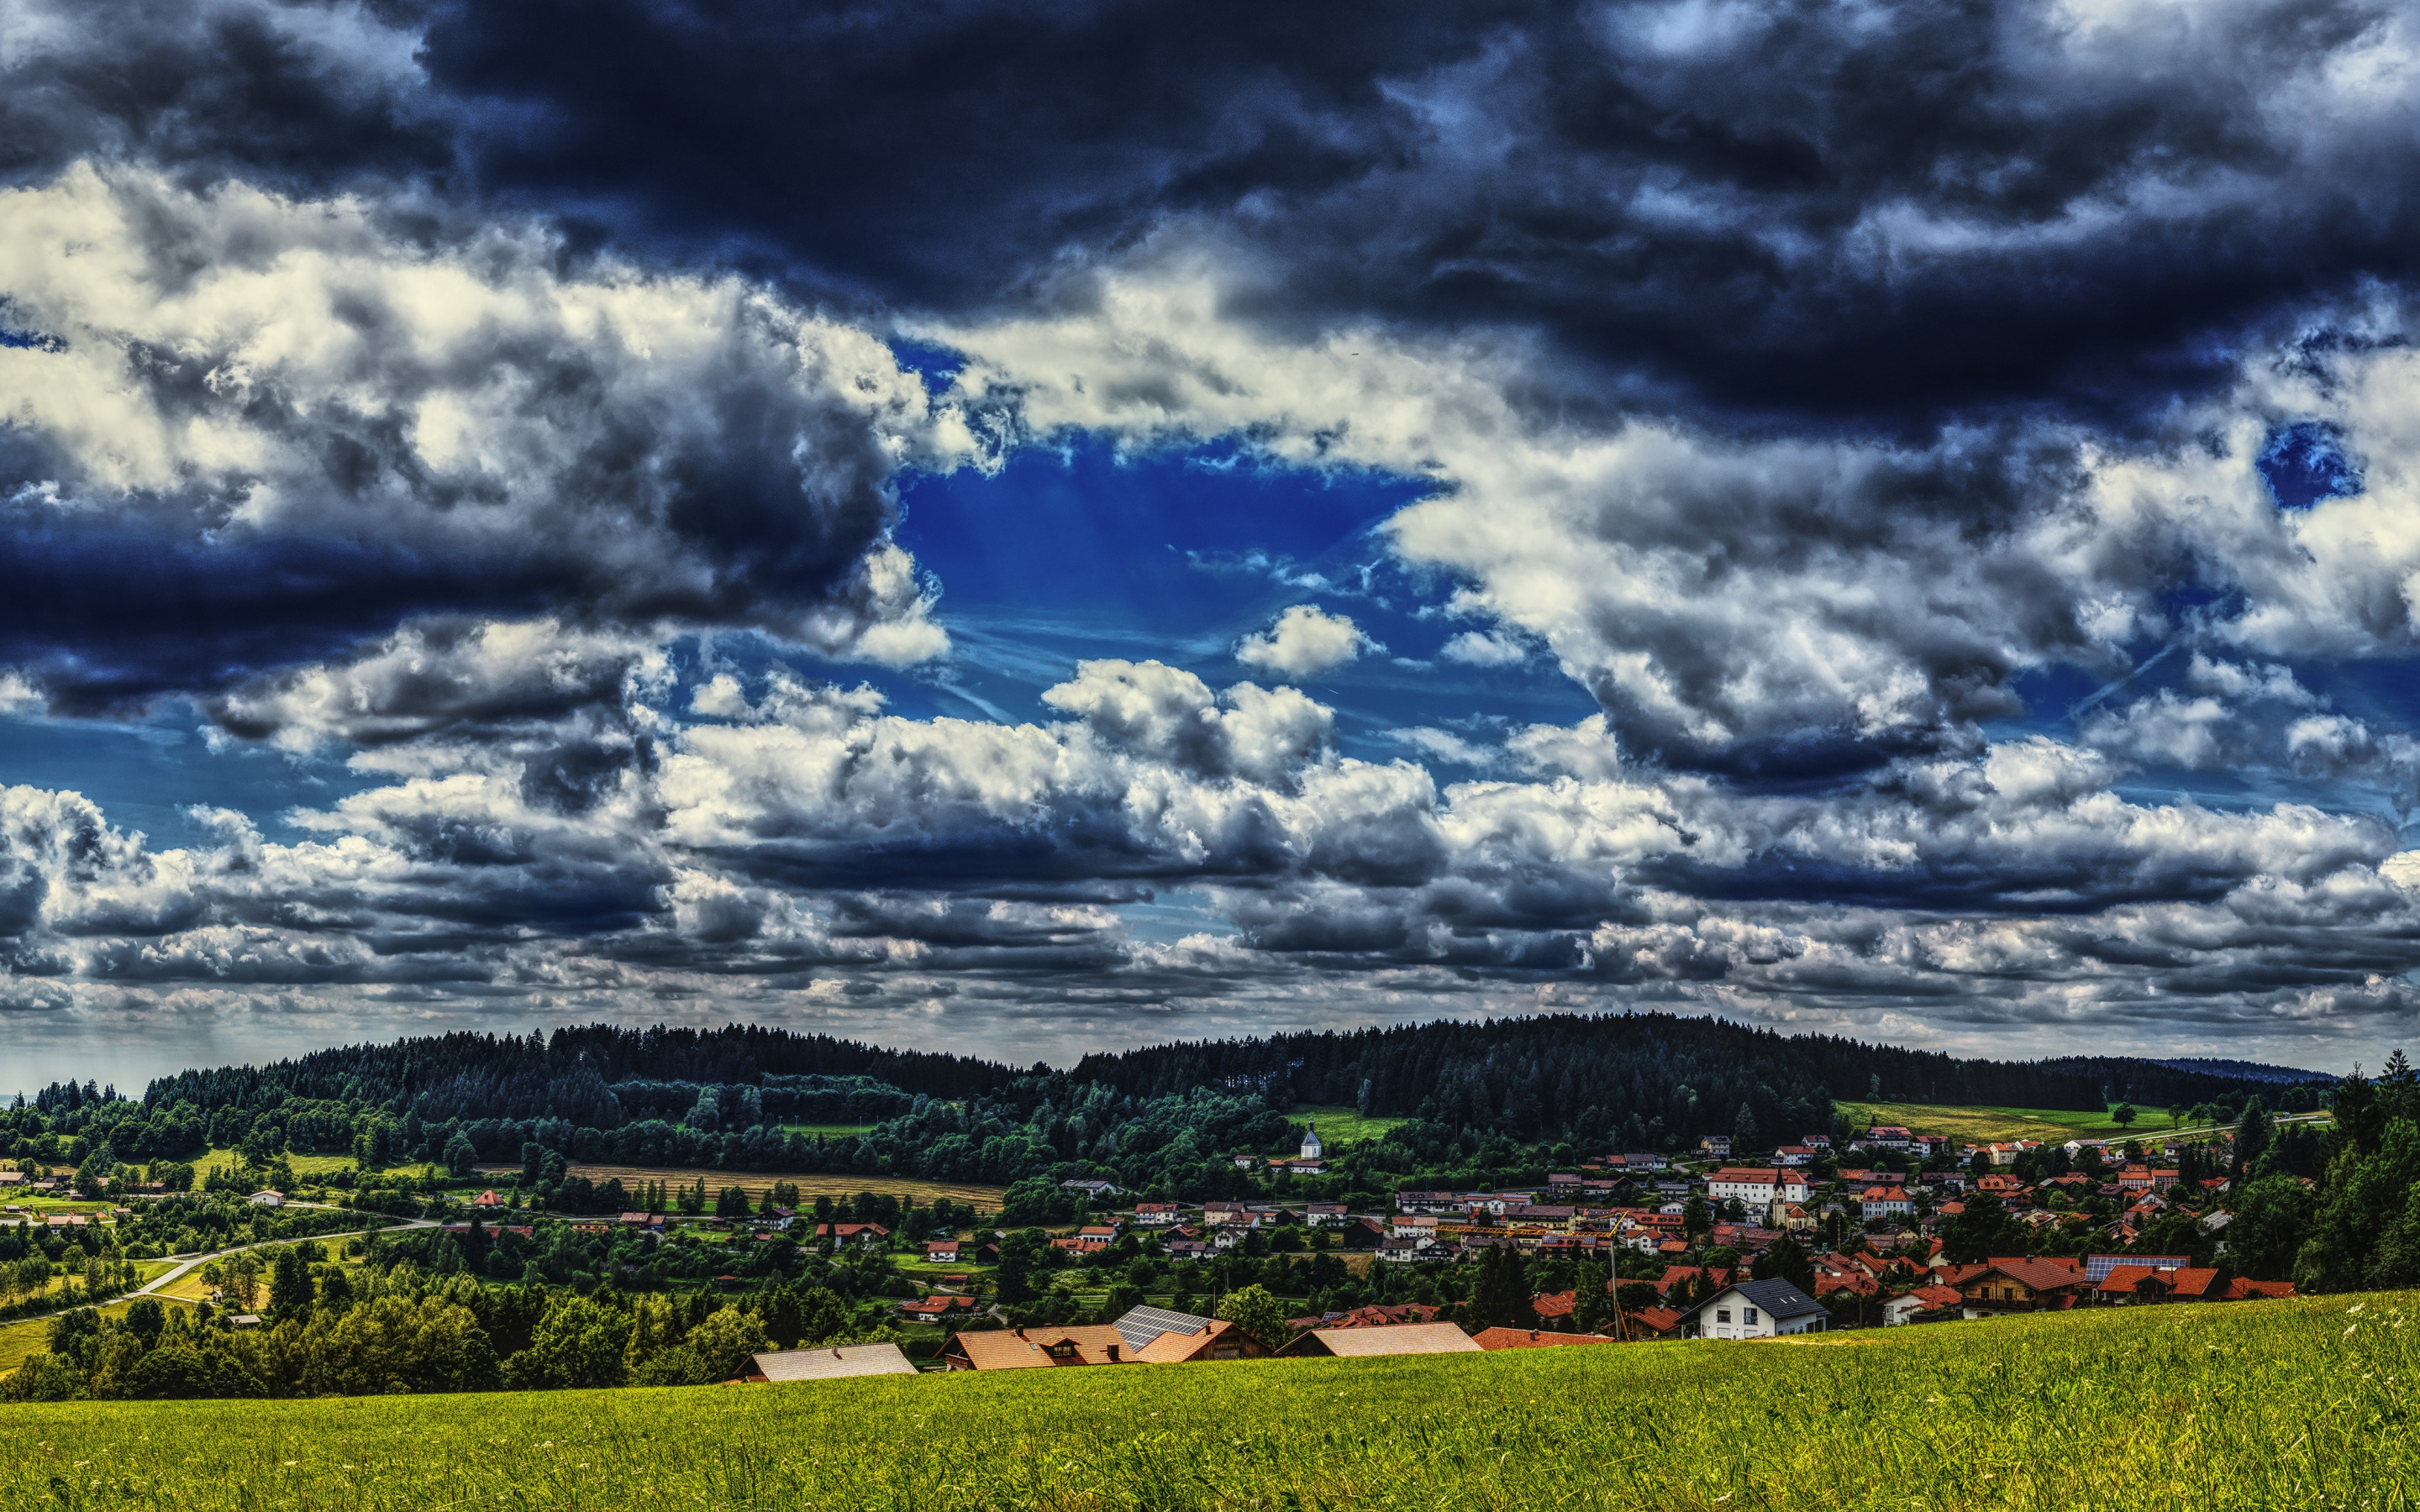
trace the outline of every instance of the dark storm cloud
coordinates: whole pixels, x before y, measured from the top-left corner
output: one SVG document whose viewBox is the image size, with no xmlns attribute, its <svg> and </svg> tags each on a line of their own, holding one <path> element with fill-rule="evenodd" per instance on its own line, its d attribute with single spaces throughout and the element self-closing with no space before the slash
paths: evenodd
<svg viewBox="0 0 2420 1512">
<path fill-rule="evenodd" d="M 1451 330 L 1492 320 L 1542 329 L 1607 395 L 1743 415 L 1803 415 L 1873 424 L 2002 403 L 2134 416 L 2170 392 L 2224 382 L 2239 338 L 2288 332 L 2309 310 L 2412 271 L 2420 155 L 2397 77 L 2401 10 L 2366 0 L 2175 7 L 1926 0 L 1860 8 L 1694 0 L 1594 6 L 1516 3 L 1223 8 L 1135 2 L 743 8 L 668 0 L 333 6 L 218 0 L 85 10 L 27 5 L 0 100 L 0 169 L 25 182 L 96 152 L 312 192 L 385 182 L 436 191 L 393 214 L 447 220 L 476 201 L 559 217 L 578 245 L 743 261 L 824 291 L 962 316 L 1030 295 L 1083 300 L 1067 272 L 1156 239 L 1218 244 L 1239 273 L 1233 308 L 1290 327 L 1368 315 Z"/>
<path fill-rule="evenodd" d="M 407 6 L 299 3 L 284 0 L 130 0 L 105 6 L 25 0 L 10 7 L 0 49 L 0 176 L 20 183 L 47 177 L 76 160 L 93 156 L 131 158 L 171 168 L 198 183 L 227 175 L 310 193 L 334 186 L 443 173 L 454 160 L 453 135 L 411 59 L 414 39 Z"/>
<path fill-rule="evenodd" d="M 864 332 L 813 319 L 750 286 L 597 267 L 579 278 L 558 274 L 550 239 L 524 227 L 435 252 L 396 239 L 350 202 L 291 202 L 232 184 L 197 195 L 145 170 L 79 164 L 47 183 L 8 193 L 0 283 L 10 316 L 42 339 L 0 352 L 11 487 L 0 501 L 0 653 L 73 710 L 158 692 L 216 690 L 247 674 L 339 654 L 412 616 L 514 616 L 546 612 L 588 628 L 689 625 L 755 629 L 830 654 L 910 662 L 944 647 L 911 564 L 888 540 L 901 464 L 941 459 L 923 387 Z M 353 733 L 374 731 L 379 699 L 429 696 L 445 677 L 391 678 Z M 535 666 L 524 680 L 541 716 L 561 698 Z M 267 706 L 256 688 L 227 705 Z"/>
<path fill-rule="evenodd" d="M 2164 392 L 2223 380 L 2231 337 L 2411 270 L 2420 216 L 2409 110 L 2390 83 L 2355 81 L 2365 49 L 2396 49 L 2396 8 L 2350 0 L 2168 8 L 2005 3 L 1504 5 L 1229 8 L 1134 4 L 959 4 L 888 10 L 551 1 L 432 10 L 424 57 L 433 85 L 466 109 L 462 151 L 485 190 L 533 206 L 589 205 L 621 227 L 697 246 L 735 245 L 900 302 L 966 311 L 1155 233 L 1218 242 L 1242 271 L 1236 309 L 1311 327 L 1360 313 L 1455 329 L 1476 320 L 1535 324 L 1625 393 L 1729 409 L 1873 420 L 2045 398 L 2121 413 Z"/>
</svg>

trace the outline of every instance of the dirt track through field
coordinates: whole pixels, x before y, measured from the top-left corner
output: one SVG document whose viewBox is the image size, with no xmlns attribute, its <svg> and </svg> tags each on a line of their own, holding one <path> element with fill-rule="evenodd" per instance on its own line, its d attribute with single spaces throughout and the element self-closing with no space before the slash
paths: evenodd
<svg viewBox="0 0 2420 1512">
<path fill-rule="evenodd" d="M 574 1163 L 566 1170 L 601 1185 L 608 1179 L 619 1179 L 627 1189 L 635 1189 L 637 1182 L 660 1180 L 675 1188 L 705 1179 L 709 1197 L 729 1186 L 740 1187 L 754 1203 L 777 1181 L 794 1182 L 806 1202 L 821 1195 L 844 1199 L 861 1192 L 894 1195 L 928 1204 L 937 1196 L 996 1211 L 1006 1189 L 1001 1187 L 958 1183 L 939 1183 L 911 1179 L 874 1175 L 857 1176 L 776 1172 L 739 1172 L 701 1168 L 657 1167 Z M 480 1170 L 501 1174 L 515 1171 L 520 1167 L 481 1165 Z"/>
</svg>

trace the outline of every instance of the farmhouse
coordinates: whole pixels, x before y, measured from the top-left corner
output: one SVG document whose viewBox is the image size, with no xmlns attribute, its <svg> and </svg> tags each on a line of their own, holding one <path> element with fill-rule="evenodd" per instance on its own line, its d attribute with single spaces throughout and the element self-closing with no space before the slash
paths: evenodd
<svg viewBox="0 0 2420 1512">
<path fill-rule="evenodd" d="M 1106 1325 L 1079 1326 L 1039 1326 L 955 1334 L 940 1354 L 946 1370 L 982 1370 L 1131 1364 L 1130 1348 L 1116 1327 Z"/>
<path fill-rule="evenodd" d="M 286 1199 L 283 1194 L 274 1190 L 264 1190 L 252 1195 L 247 1200 L 249 1205 L 261 1208 L 279 1209 L 285 1205 Z"/>
<path fill-rule="evenodd" d="M 2071 1307 L 2091 1285 L 2083 1272 L 2046 1260 L 2028 1258 L 1993 1258 L 1980 1265 L 1957 1268 L 1943 1277 L 1943 1284 L 1957 1290 L 1969 1313 L 2049 1310 Z"/>
<path fill-rule="evenodd" d="M 1829 1310 L 1786 1281 L 1776 1279 L 1737 1283 L 1727 1287 L 1695 1309 L 1697 1334 L 1703 1338 L 1745 1339 L 1824 1331 Z"/>
<path fill-rule="evenodd" d="M 1305 1333 L 1278 1351 L 1280 1356 L 1300 1358 L 1321 1356 L 1354 1357 L 1481 1351 L 1481 1346 L 1455 1324 L 1432 1322 L 1354 1328 L 1323 1328 Z"/>
<path fill-rule="evenodd" d="M 889 1240 L 890 1230 L 884 1226 L 873 1223 L 844 1222 L 817 1225 L 814 1236 L 818 1240 L 830 1239 L 838 1242 L 854 1243 L 870 1248 L 879 1248 Z"/>
<path fill-rule="evenodd" d="M 1125 1356 L 1135 1363 L 1164 1364 L 1266 1358 L 1270 1350 L 1232 1322 L 1146 1306 L 1130 1309 L 1112 1325 L 1128 1346 Z"/>
<path fill-rule="evenodd" d="M 900 1303 L 893 1311 L 904 1319 L 914 1321 L 942 1320 L 954 1313 L 973 1311 L 976 1300 L 970 1296 L 935 1293 L 921 1299 Z"/>
<path fill-rule="evenodd" d="M 762 1352 L 752 1355 L 737 1379 L 744 1383 L 774 1383 L 862 1376 L 917 1374 L 916 1368 L 895 1343 L 873 1344 Z"/>
<path fill-rule="evenodd" d="M 961 1241 L 954 1240 L 928 1241 L 924 1246 L 924 1258 L 928 1263 L 948 1264 L 960 1264 Z"/>
</svg>

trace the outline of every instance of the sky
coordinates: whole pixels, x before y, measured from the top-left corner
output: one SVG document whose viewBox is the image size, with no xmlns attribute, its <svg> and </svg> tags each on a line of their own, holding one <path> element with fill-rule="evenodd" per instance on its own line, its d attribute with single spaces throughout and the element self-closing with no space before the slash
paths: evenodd
<svg viewBox="0 0 2420 1512">
<path fill-rule="evenodd" d="M 2339 1072 L 2407 1041 L 2420 1000 L 2420 16 L 2349 0 L 1726 0 L 1233 8 L 1113 0 L 931 5 L 0 0 L 0 1081 L 116 1080 L 403 1034 L 737 1020 L 1032 1062 L 1160 1041 L 1516 1013 L 1657 1009 L 1978 1055 L 2220 1055 Z"/>
</svg>

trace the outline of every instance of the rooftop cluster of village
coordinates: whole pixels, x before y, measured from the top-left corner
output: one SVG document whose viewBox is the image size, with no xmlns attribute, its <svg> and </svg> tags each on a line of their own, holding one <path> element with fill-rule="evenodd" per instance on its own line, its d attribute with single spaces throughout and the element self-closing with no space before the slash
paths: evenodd
<svg viewBox="0 0 2420 1512">
<path fill-rule="evenodd" d="M 1836 1149 L 1832 1136 L 1815 1134 L 1742 1163 L 1725 1136 L 1707 1136 L 1688 1157 L 1611 1153 L 1529 1187 L 1475 1192 L 1400 1189 L 1382 1211 L 1357 1211 L 1342 1203 L 1125 1201 L 1112 1182 L 1083 1178 L 1062 1184 L 1089 1207 L 1088 1220 L 1047 1238 L 1055 1263 L 1118 1273 L 1136 1260 L 1216 1276 L 1227 1258 L 1366 1256 L 1359 1267 L 1419 1282 L 1420 1301 L 1370 1304 L 1276 1320 L 1140 1304 L 1090 1320 L 1030 1321 L 1031 1309 L 989 1305 L 980 1273 L 958 1277 L 896 1307 L 900 1319 L 953 1328 L 938 1360 L 949 1370 L 1185 1362 L 1286 1355 L 1461 1351 L 1677 1339 L 1752 1339 L 1866 1326 L 1892 1327 L 2077 1307 L 2289 1297 L 2292 1283 L 2238 1274 L 2226 1258 L 2231 1135 L 2218 1131 L 2186 1142 L 2017 1141 L 1977 1146 L 1877 1124 Z M 997 1265 L 1021 1236 L 995 1230 L 921 1242 L 924 1259 L 940 1264 Z M 1284 1174 L 1321 1175 L 1326 1152 L 1314 1125 L 1294 1157 L 1236 1156 L 1236 1164 Z M 783 1369 L 854 1373 L 838 1353 L 792 1366 L 767 1355 L 759 1379 L 784 1380 Z M 842 1225 L 824 1238 L 887 1248 L 899 1239 L 878 1226 Z M 1577 1279 L 1577 1286 L 1503 1296 L 1500 1281 L 1530 1274 Z"/>
</svg>

